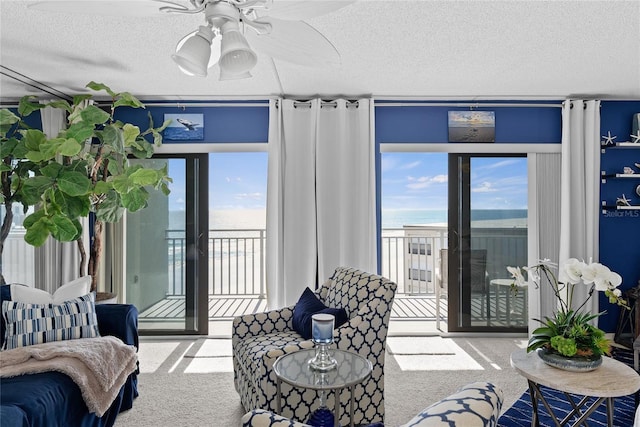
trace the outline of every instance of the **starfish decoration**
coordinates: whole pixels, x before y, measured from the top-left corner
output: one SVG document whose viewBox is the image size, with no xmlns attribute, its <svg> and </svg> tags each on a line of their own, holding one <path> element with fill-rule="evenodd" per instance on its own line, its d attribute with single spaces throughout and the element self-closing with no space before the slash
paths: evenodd
<svg viewBox="0 0 640 427">
<path fill-rule="evenodd" d="M 617 206 L 630 206 L 630 200 L 626 198 L 626 197 L 623 193 L 622 197 L 617 198 L 616 203 Z"/>
<path fill-rule="evenodd" d="M 610 131 L 608 131 L 606 136 L 603 135 L 602 137 L 603 139 L 602 144 L 605 145 L 613 145 L 614 143 L 614 141 L 612 141 L 618 137 L 616 136 L 611 136 L 611 135 Z"/>
<path fill-rule="evenodd" d="M 635 133 L 637 134 L 632 134 L 630 135 L 633 140 L 630 142 L 636 143 L 640 143 L 640 129 Z"/>
</svg>

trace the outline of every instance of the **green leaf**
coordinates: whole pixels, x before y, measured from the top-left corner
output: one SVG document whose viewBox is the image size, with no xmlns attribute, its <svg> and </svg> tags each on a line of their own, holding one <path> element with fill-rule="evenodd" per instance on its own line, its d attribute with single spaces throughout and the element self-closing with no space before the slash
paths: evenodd
<svg viewBox="0 0 640 427">
<path fill-rule="evenodd" d="M 4 163 L 5 162 L 0 162 L 0 173 L 3 172 L 7 172 L 12 170 L 12 168 Z"/>
<path fill-rule="evenodd" d="M 68 218 L 72 219 L 80 217 L 86 217 L 89 213 L 91 206 L 90 198 L 86 195 L 80 196 L 71 196 L 59 190 L 55 191 L 55 199 L 60 207 L 60 211 L 65 214 Z"/>
<path fill-rule="evenodd" d="M 40 151 L 42 155 L 42 160 L 49 160 L 54 158 L 59 152 L 60 147 L 65 140 L 61 138 L 56 138 L 48 140 L 40 145 Z"/>
<path fill-rule="evenodd" d="M 116 93 L 112 91 L 109 87 L 104 84 L 91 81 L 85 86 L 95 91 L 105 90 L 112 98 L 114 98 L 118 95 Z"/>
<path fill-rule="evenodd" d="M 149 197 L 149 193 L 143 188 L 133 188 L 127 193 L 121 195 L 122 203 L 125 208 L 131 212 L 135 212 L 144 208 L 147 206 L 147 201 Z"/>
<path fill-rule="evenodd" d="M 129 179 L 126 175 L 119 175 L 117 176 L 112 176 L 109 182 L 110 182 L 113 188 L 117 193 L 122 194 L 129 192 L 131 187 Z"/>
<path fill-rule="evenodd" d="M 45 176 L 50 178 L 54 178 L 58 177 L 58 176 L 63 168 L 64 167 L 60 164 L 55 162 L 52 162 L 41 168 L 40 169 L 40 173 Z"/>
<path fill-rule="evenodd" d="M 12 126 L 20 120 L 14 113 L 7 109 L 0 109 L 0 135 L 4 137 L 8 133 Z"/>
<path fill-rule="evenodd" d="M 30 228 L 36 222 L 45 216 L 45 211 L 41 209 L 25 217 L 23 221 L 23 226 L 26 228 Z"/>
<path fill-rule="evenodd" d="M 168 196 L 170 193 L 171 192 L 167 184 L 163 182 L 160 187 L 161 192 L 166 196 Z"/>
<path fill-rule="evenodd" d="M 92 124 L 103 124 L 110 119 L 110 114 L 106 112 L 98 107 L 94 105 L 89 105 L 81 111 L 80 115 L 83 121 Z"/>
<path fill-rule="evenodd" d="M 41 109 L 45 107 L 45 104 L 41 104 L 36 102 L 31 102 L 32 99 L 36 99 L 38 98 L 32 95 L 28 95 L 21 98 L 19 102 L 18 111 L 20 115 L 24 117 L 29 116 L 33 112 Z"/>
<path fill-rule="evenodd" d="M 127 147 L 132 145 L 140 134 L 140 130 L 138 126 L 135 126 L 127 123 L 122 127 L 124 142 L 124 146 Z"/>
<path fill-rule="evenodd" d="M 122 106 L 126 106 L 134 108 L 145 108 L 144 104 L 143 104 L 136 98 L 128 92 L 123 92 L 119 94 L 119 98 L 114 104 L 114 108 Z"/>
<path fill-rule="evenodd" d="M 81 143 L 92 137 L 94 134 L 94 125 L 88 122 L 81 121 L 73 124 L 63 133 L 67 138 L 71 138 L 75 140 L 79 143 Z"/>
<path fill-rule="evenodd" d="M 0 158 L 3 159 L 12 155 L 13 153 L 14 148 L 17 146 L 19 141 L 15 138 L 11 138 L 7 140 L 2 142 L 0 146 Z"/>
<path fill-rule="evenodd" d="M 53 228 L 53 225 L 49 219 L 44 217 L 35 222 L 30 226 L 26 228 L 26 232 L 24 238 L 27 243 L 35 247 L 42 246 L 46 241 L 50 233 L 51 228 Z"/>
<path fill-rule="evenodd" d="M 146 169 L 142 168 L 144 169 L 139 169 L 129 176 L 130 181 L 134 184 L 141 186 L 152 185 L 156 185 L 159 179 L 157 171 L 152 169 Z"/>
<path fill-rule="evenodd" d="M 71 106 L 68 101 L 64 100 L 56 100 L 45 104 L 48 106 L 54 108 L 62 109 L 70 113 L 72 110 Z"/>
<path fill-rule="evenodd" d="M 87 194 L 91 187 L 91 181 L 82 173 L 74 171 L 63 171 L 60 175 L 57 181 L 59 189 L 63 192 L 71 196 L 79 196 Z"/>
<path fill-rule="evenodd" d="M 54 215 L 51 219 L 55 227 L 51 233 L 54 238 L 59 241 L 66 242 L 73 241 L 80 233 L 73 221 L 67 217 L 63 215 Z"/>
<path fill-rule="evenodd" d="M 54 180 L 49 177 L 43 176 L 37 176 L 26 179 L 23 184 L 22 191 L 23 201 L 29 205 L 33 205 L 37 204 L 40 200 L 45 191 L 53 185 Z"/>
<path fill-rule="evenodd" d="M 22 132 L 23 137 L 22 140 L 27 148 L 31 151 L 40 151 L 40 145 L 47 141 L 47 137 L 42 131 L 34 129 L 30 129 Z"/>
<path fill-rule="evenodd" d="M 66 139 L 59 145 L 59 153 L 65 156 L 74 156 L 78 154 L 83 149 L 83 145 L 74 139 Z"/>
<path fill-rule="evenodd" d="M 107 193 L 113 189 L 113 187 L 110 182 L 101 181 L 97 181 L 94 187 L 93 192 L 93 193 L 98 194 L 100 194 Z"/>
<path fill-rule="evenodd" d="M 21 159 L 26 159 L 27 157 L 28 150 L 23 140 L 20 140 L 13 150 L 13 154 L 14 158 Z"/>
<path fill-rule="evenodd" d="M 106 145 L 112 147 L 114 151 L 120 153 L 124 153 L 124 144 L 123 131 L 112 125 L 107 125 L 100 134 L 102 138 L 102 142 Z"/>
<path fill-rule="evenodd" d="M 117 222 L 122 218 L 124 212 L 124 208 L 122 208 L 121 203 L 120 195 L 115 191 L 111 191 L 106 199 L 100 204 L 96 210 L 96 215 L 97 219 L 104 222 L 108 222 L 112 223 Z"/>
</svg>

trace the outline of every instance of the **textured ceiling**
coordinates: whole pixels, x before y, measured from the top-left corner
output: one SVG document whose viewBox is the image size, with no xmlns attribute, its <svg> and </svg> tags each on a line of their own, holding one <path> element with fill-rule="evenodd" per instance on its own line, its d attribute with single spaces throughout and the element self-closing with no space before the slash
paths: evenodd
<svg viewBox="0 0 640 427">
<path fill-rule="evenodd" d="M 67 12 L 67 7 L 53 13 L 30 9 L 26 1 L 0 0 L 0 98 L 6 102 L 27 94 L 42 94 L 35 86 L 46 85 L 65 94 L 83 93 L 85 84 L 92 80 L 107 84 L 117 91 L 128 91 L 143 99 L 193 99 L 260 98 L 279 95 L 296 97 L 369 95 L 389 98 L 452 99 L 552 99 L 571 97 L 595 97 L 603 99 L 640 99 L 640 0 L 626 1 L 444 1 L 360 0 L 330 14 L 305 20 L 329 39 L 341 53 L 342 65 L 334 68 L 314 68 L 295 65 L 260 54 L 251 79 L 218 82 L 216 74 L 202 78 L 183 76 L 170 58 L 177 41 L 203 23 L 203 15 L 164 14 L 152 13 L 160 3 L 112 1 L 116 5 L 141 11 L 134 3 L 151 6 L 150 12 L 141 16 L 92 16 Z"/>
</svg>

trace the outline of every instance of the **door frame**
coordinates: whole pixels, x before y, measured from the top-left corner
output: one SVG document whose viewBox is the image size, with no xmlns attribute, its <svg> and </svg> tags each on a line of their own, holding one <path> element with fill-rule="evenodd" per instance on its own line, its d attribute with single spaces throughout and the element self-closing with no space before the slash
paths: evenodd
<svg viewBox="0 0 640 427">
<path fill-rule="evenodd" d="M 519 327 L 495 326 L 490 325 L 490 310 L 487 314 L 487 325 L 472 326 L 470 313 L 463 313 L 464 308 L 469 306 L 471 294 L 471 257 L 460 257 L 464 253 L 471 253 L 470 237 L 471 233 L 471 159 L 482 157 L 511 158 L 515 157 L 526 158 L 528 154 L 518 153 L 464 153 L 458 152 L 448 154 L 449 169 L 448 174 L 449 191 L 448 216 L 448 295 L 448 332 L 475 332 L 518 333 L 527 332 L 527 326 Z M 490 288 L 487 284 L 487 298 L 490 298 Z"/>
<path fill-rule="evenodd" d="M 187 184 L 185 210 L 186 214 L 185 227 L 185 248 L 194 248 L 187 253 L 194 256 L 186 256 L 185 279 L 185 329 L 147 329 L 139 330 L 140 336 L 193 335 L 208 335 L 208 225 L 208 175 L 209 162 L 208 153 L 168 153 L 166 154 L 156 154 L 151 158 L 166 159 L 185 159 L 185 180 Z"/>
</svg>

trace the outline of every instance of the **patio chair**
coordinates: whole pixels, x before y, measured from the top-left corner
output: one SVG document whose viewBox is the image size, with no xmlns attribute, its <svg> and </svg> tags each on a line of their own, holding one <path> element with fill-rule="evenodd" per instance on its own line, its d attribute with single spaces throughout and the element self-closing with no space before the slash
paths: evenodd
<svg viewBox="0 0 640 427">
<path fill-rule="evenodd" d="M 386 341 L 389 319 L 397 285 L 384 277 L 347 267 L 338 267 L 334 273 L 315 293 L 325 306 L 346 309 L 350 321 L 334 330 L 335 345 L 340 349 L 355 352 L 365 357 L 372 363 L 373 369 L 371 377 L 355 387 L 355 395 L 359 397 L 354 412 L 355 425 L 384 421 L 384 369 Z M 236 317 L 233 322 L 232 337 L 234 376 L 235 387 L 245 410 L 250 411 L 258 408 L 276 412 L 276 377 L 272 367 L 277 358 L 281 355 L 312 347 L 314 342 L 305 339 L 293 329 L 292 320 L 295 305 L 262 313 L 252 314 Z M 282 414 L 289 418 L 306 421 L 311 413 L 318 405 L 318 396 L 316 391 L 293 388 L 287 384 L 282 384 Z M 344 389 L 340 395 L 342 425 L 348 425 L 350 393 Z"/>
</svg>

